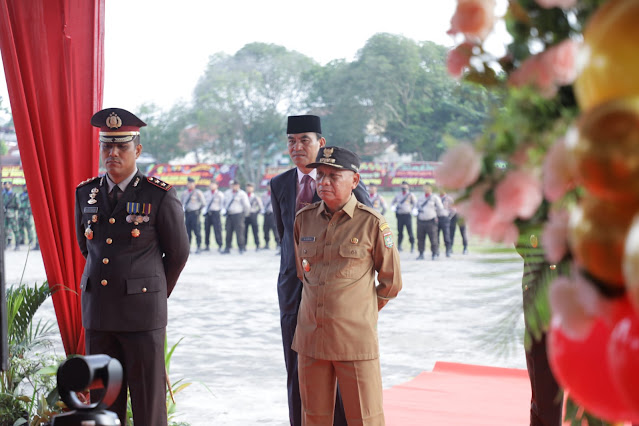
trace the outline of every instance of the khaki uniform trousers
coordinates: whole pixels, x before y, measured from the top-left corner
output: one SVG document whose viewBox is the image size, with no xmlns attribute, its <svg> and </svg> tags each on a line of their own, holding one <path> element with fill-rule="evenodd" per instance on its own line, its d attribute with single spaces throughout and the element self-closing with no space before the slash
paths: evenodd
<svg viewBox="0 0 639 426">
<path fill-rule="evenodd" d="M 302 426 L 332 426 L 333 422 L 337 382 L 339 385 L 347 421 L 349 426 L 384 426 L 382 386 L 381 372 L 379 358 L 370 360 L 344 361 L 321 360 L 298 354 L 298 368 L 301 400 L 302 404 Z"/>
</svg>

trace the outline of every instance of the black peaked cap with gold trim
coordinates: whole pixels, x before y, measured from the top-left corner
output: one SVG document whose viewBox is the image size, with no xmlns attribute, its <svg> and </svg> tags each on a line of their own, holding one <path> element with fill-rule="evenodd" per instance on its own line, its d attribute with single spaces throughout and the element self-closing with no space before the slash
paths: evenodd
<svg viewBox="0 0 639 426">
<path fill-rule="evenodd" d="M 359 173 L 360 161 L 358 155 L 348 149 L 334 146 L 335 147 L 326 147 L 320 148 L 315 162 L 305 165 L 309 168 L 316 168 L 323 165 L 334 167 L 336 168 L 350 170 L 356 173 Z"/>
<path fill-rule="evenodd" d="M 98 111 L 91 117 L 91 125 L 100 128 L 99 137 L 99 142 L 116 143 L 126 143 L 131 141 L 140 135 L 140 128 L 146 126 L 146 123 L 129 111 L 119 108 L 109 108 Z"/>
</svg>

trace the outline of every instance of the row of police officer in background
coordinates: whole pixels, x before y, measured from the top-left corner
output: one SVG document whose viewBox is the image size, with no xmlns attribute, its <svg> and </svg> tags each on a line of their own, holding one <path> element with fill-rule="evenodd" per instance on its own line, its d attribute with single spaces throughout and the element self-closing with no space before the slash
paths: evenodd
<svg viewBox="0 0 639 426">
<path fill-rule="evenodd" d="M 246 245 L 249 228 L 251 228 L 257 250 L 269 248 L 271 233 L 278 249 L 281 242 L 276 231 L 270 192 L 270 184 L 266 193 L 260 197 L 254 192 L 255 187 L 251 182 L 245 185 L 245 190 L 241 190 L 238 180 L 232 180 L 227 191 L 220 190 L 217 182 L 212 182 L 206 192 L 197 188 L 195 179 L 188 177 L 187 182 L 187 187 L 181 195 L 181 199 L 185 213 L 185 220 L 190 243 L 194 235 L 196 242 L 196 253 L 203 251 L 210 251 L 212 228 L 219 253 L 230 254 L 232 245 L 233 233 L 236 237 L 236 241 L 240 255 L 246 251 Z M 264 215 L 263 226 L 263 232 L 264 246 L 260 245 L 258 218 L 259 213 Z M 204 216 L 204 245 L 202 242 L 200 216 Z M 222 217 L 225 217 L 225 240 L 222 236 Z"/>
<path fill-rule="evenodd" d="M 398 235 L 397 240 L 397 248 L 402 252 L 403 231 L 407 232 L 412 253 L 414 249 L 415 238 L 413 232 L 412 217 L 417 216 L 417 243 L 419 254 L 416 260 L 423 260 L 424 256 L 426 235 L 430 242 L 432 260 L 438 259 L 440 254 L 439 245 L 440 233 L 443 237 L 446 257 L 451 257 L 456 229 L 459 225 L 463 246 L 463 254 L 468 253 L 468 242 L 465 221 L 458 216 L 453 199 L 450 195 L 443 191 L 438 195 L 433 192 L 433 187 L 429 184 L 423 185 L 423 195 L 418 197 L 411 192 L 408 184 L 405 180 L 401 186 L 401 191 L 393 198 L 390 209 L 396 214 Z M 370 185 L 369 190 L 371 205 L 383 215 L 388 208 L 385 199 L 378 193 L 376 185 Z"/>
</svg>

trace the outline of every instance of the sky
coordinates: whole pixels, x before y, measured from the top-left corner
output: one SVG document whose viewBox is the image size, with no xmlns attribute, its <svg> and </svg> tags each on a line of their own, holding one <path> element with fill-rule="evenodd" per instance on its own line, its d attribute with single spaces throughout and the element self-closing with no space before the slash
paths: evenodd
<svg viewBox="0 0 639 426">
<path fill-rule="evenodd" d="M 105 13 L 105 82 L 103 106 L 124 108 L 135 112 L 142 103 L 153 103 L 166 110 L 179 101 L 188 102 L 199 78 L 203 74 L 210 56 L 220 51 L 232 55 L 248 43 L 256 42 L 273 43 L 309 56 L 322 65 L 334 59 L 352 60 L 370 37 L 381 32 L 402 35 L 417 41 L 428 40 L 446 46 L 453 46 L 453 40 L 446 33 L 456 4 L 455 0 L 324 0 L 320 2 L 305 2 L 295 0 L 106 0 Z M 0 68 L 0 93 L 5 107 L 9 105 L 4 70 Z"/>
</svg>

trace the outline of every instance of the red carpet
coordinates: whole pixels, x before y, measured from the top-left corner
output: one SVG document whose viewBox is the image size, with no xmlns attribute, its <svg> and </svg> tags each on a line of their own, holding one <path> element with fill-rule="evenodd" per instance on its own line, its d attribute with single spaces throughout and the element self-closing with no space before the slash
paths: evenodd
<svg viewBox="0 0 639 426">
<path fill-rule="evenodd" d="M 406 383 L 398 385 L 384 391 L 384 409 L 387 426 L 463 426 L 485 425 L 490 426 L 529 426 L 529 410 L 531 393 L 527 370 L 490 367 L 442 362 L 436 362 L 432 372 L 423 372 L 414 379 Z"/>
</svg>

